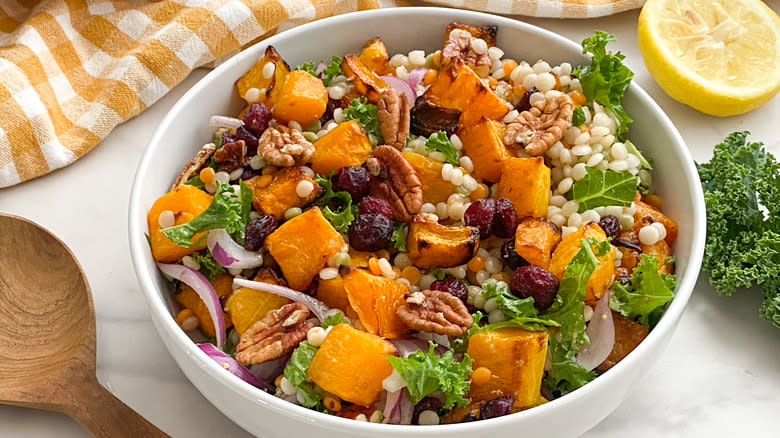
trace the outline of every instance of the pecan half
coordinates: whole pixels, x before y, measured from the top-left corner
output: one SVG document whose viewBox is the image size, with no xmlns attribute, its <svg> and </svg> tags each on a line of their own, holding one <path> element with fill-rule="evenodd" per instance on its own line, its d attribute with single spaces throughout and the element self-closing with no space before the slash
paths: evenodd
<svg viewBox="0 0 780 438">
<path fill-rule="evenodd" d="M 572 126 L 572 118 L 574 103 L 568 95 L 561 93 L 533 103 L 530 109 L 521 113 L 507 125 L 503 142 L 508 146 L 521 145 L 525 152 L 532 156 L 541 155 L 561 139 L 565 131 Z"/>
<path fill-rule="evenodd" d="M 396 312 L 400 319 L 411 329 L 452 336 L 459 336 L 465 333 L 473 324 L 473 319 L 466 307 L 460 299 L 447 292 L 439 291 L 425 290 L 421 292 L 413 292 L 406 295 L 406 304 L 399 307 Z"/>
<path fill-rule="evenodd" d="M 263 318 L 252 325 L 241 335 L 239 344 L 236 348 L 236 360 L 243 365 L 252 365 L 276 359 L 292 352 L 306 336 L 308 330 L 313 327 L 313 323 L 307 323 L 306 320 L 309 316 L 309 309 L 301 303 L 294 302 L 285 305 L 278 309 L 270 312 Z"/>
<path fill-rule="evenodd" d="M 377 105 L 377 114 L 379 123 L 380 131 L 384 140 L 385 144 L 392 146 L 399 150 L 403 150 L 407 138 L 409 134 L 410 124 L 410 110 L 411 102 L 409 102 L 405 94 L 401 94 L 393 88 L 388 88 L 380 94 Z"/>
<path fill-rule="evenodd" d="M 282 125 L 278 125 L 275 127 L 270 127 L 266 129 L 258 140 L 258 152 L 267 163 L 279 167 L 289 167 L 297 165 L 302 165 L 310 162 L 315 150 L 313 145 L 309 141 L 305 139 L 300 131 L 291 129 Z"/>
<path fill-rule="evenodd" d="M 420 209 L 423 200 L 422 185 L 417 173 L 399 151 L 393 147 L 385 145 L 380 145 L 374 151 L 374 156 L 378 161 L 380 165 L 386 167 L 387 177 L 383 179 L 381 174 L 377 177 L 372 178 L 369 187 L 369 193 L 373 196 L 384 199 L 390 203 L 393 209 L 395 219 L 400 221 L 409 222 Z"/>
<path fill-rule="evenodd" d="M 172 185 L 171 190 L 185 183 L 199 172 L 208 162 L 216 150 L 216 146 L 212 143 L 208 143 L 203 146 L 190 161 L 186 163 L 181 172 Z"/>
<path fill-rule="evenodd" d="M 455 58 L 459 58 L 466 62 L 467 65 L 471 66 L 480 77 L 487 77 L 490 72 L 492 61 L 487 51 L 487 45 L 484 46 L 484 53 L 480 48 L 481 53 L 477 53 L 471 43 L 476 39 L 466 31 L 452 32 L 449 39 L 445 44 L 441 52 L 442 58 L 442 64 L 445 65 Z"/>
<path fill-rule="evenodd" d="M 221 146 L 214 154 L 214 161 L 220 164 L 219 169 L 220 171 L 224 171 L 229 173 L 243 166 L 246 159 L 247 148 L 244 140 L 239 140 L 227 143 Z"/>
</svg>

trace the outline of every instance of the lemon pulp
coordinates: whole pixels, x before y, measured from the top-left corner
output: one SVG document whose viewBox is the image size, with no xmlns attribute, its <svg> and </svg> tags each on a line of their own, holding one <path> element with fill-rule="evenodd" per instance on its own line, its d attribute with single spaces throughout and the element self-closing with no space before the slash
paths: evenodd
<svg viewBox="0 0 780 438">
<path fill-rule="evenodd" d="M 780 18 L 759 0 L 648 0 L 640 15 L 638 30 L 639 45 L 647 68 L 662 88 L 673 98 L 708 114 L 723 116 L 746 112 L 768 101 L 780 88 Z"/>
</svg>

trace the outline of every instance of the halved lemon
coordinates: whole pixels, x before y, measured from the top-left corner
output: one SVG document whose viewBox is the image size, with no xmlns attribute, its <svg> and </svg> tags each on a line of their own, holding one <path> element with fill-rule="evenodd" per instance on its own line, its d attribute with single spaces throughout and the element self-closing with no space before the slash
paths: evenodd
<svg viewBox="0 0 780 438">
<path fill-rule="evenodd" d="M 704 113 L 717 116 L 727 116 L 747 112 L 769 101 L 780 89 L 780 17 L 760 0 L 647 0 L 641 12 L 638 25 L 638 43 L 647 68 L 655 80 L 671 97 Z"/>
</svg>

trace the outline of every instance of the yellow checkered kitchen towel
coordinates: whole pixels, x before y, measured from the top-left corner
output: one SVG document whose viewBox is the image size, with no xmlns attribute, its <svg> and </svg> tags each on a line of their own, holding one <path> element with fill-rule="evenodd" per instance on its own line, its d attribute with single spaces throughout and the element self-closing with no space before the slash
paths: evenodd
<svg viewBox="0 0 780 438">
<path fill-rule="evenodd" d="M 0 188 L 26 181 L 70 164 L 89 151 L 118 124 L 140 113 L 186 77 L 193 69 L 211 62 L 276 31 L 327 16 L 363 9 L 398 5 L 393 0 L 0 0 Z M 611 14 L 641 6 L 644 0 L 431 0 L 432 3 L 499 13 L 578 18 Z"/>
</svg>

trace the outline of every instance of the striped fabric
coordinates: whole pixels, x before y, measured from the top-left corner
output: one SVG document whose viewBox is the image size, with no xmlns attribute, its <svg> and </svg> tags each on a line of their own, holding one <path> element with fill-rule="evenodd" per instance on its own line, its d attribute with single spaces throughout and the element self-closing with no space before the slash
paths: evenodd
<svg viewBox="0 0 780 438">
<path fill-rule="evenodd" d="M 323 17 L 358 10 L 403 4 L 401 0 L 26 0 L 0 0 L 0 187 L 7 187 L 43 175 L 72 163 L 95 146 L 117 125 L 143 111 L 181 81 L 195 68 L 206 65 L 274 32 Z M 499 13 L 562 17 L 586 17 L 611 14 L 640 6 L 643 0 L 431 0 L 432 3 Z"/>
</svg>

